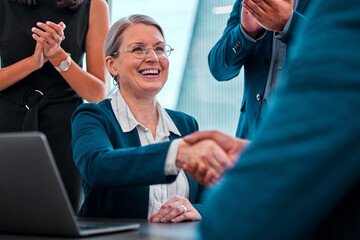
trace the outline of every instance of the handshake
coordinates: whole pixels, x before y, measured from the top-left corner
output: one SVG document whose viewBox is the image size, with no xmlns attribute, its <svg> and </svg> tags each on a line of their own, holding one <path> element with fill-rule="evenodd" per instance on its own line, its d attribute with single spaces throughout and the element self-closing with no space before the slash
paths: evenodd
<svg viewBox="0 0 360 240">
<path fill-rule="evenodd" d="M 249 145 L 250 141 L 238 138 L 232 137 L 218 131 L 204 131 L 202 132 L 196 132 L 184 137 L 183 138 L 179 145 L 175 163 L 177 167 L 185 170 L 193 179 L 206 186 L 210 186 L 218 181 L 226 170 L 234 166 L 241 154 L 247 147 Z"/>
</svg>

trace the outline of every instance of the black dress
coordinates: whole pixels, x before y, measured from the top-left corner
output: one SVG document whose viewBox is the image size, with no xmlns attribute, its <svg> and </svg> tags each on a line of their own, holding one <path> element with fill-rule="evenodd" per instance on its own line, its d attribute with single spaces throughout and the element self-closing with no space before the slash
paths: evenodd
<svg viewBox="0 0 360 240">
<path fill-rule="evenodd" d="M 42 68 L 32 73 L 14 85 L 0 92 L 0 132 L 31 131 L 41 131 L 46 135 L 75 212 L 78 208 L 81 194 L 81 177 L 72 159 L 70 118 L 74 110 L 82 103 L 82 100 L 48 61 Z M 31 28 L 36 26 L 37 22 L 51 21 L 55 23 L 62 21 L 66 24 L 65 34 L 66 38 L 61 44 L 62 48 L 67 52 L 78 65 L 82 66 L 89 20 L 90 0 L 86 0 L 75 10 L 60 8 L 56 6 L 56 0 L 43 0 L 36 6 L 26 6 L 7 0 L 0 0 L 0 45 L 1 67 L 4 68 L 32 55 L 35 48 L 36 42 L 32 37 Z"/>
</svg>

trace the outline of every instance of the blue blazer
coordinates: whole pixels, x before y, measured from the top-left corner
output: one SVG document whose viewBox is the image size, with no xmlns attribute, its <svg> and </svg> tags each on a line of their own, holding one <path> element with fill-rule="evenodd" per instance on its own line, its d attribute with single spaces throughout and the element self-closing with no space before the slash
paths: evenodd
<svg viewBox="0 0 360 240">
<path fill-rule="evenodd" d="M 149 198 L 149 185 L 170 183 L 175 180 L 176 176 L 166 176 L 164 172 L 165 161 L 171 141 L 141 147 L 139 137 L 136 129 L 128 133 L 123 132 L 113 112 L 110 100 L 106 99 L 98 104 L 91 103 L 81 104 L 72 117 L 72 143 L 74 160 L 83 178 L 84 202 L 78 214 L 79 216 L 94 217 L 137 218 L 147 218 Z M 183 136 L 198 130 L 198 124 L 194 118 L 181 112 L 166 110 L 181 134 Z M 202 206 L 199 202 L 199 195 L 202 187 L 187 175 L 190 188 L 190 201 L 201 214 Z M 171 133 L 170 141 L 179 137 Z"/>
<path fill-rule="evenodd" d="M 360 58 L 360 0 L 350 0 L 340 5 L 338 0 L 316 0 L 311 3 L 307 11 L 308 22 L 299 29 L 299 37 L 290 47 L 288 58 L 287 69 L 272 106 L 262 122 L 250 145 L 240 158 L 234 168 L 229 170 L 225 176 L 223 183 L 208 195 L 207 207 L 201 225 L 203 239 L 289 239 L 293 240 L 316 239 L 360 239 Z"/>
<path fill-rule="evenodd" d="M 236 133 L 236 136 L 241 138 L 252 139 L 259 120 L 260 112 L 271 62 L 273 35 L 273 31 L 266 31 L 264 37 L 259 41 L 255 43 L 247 40 L 245 36 L 241 33 L 240 27 L 241 21 L 241 8 L 242 10 L 241 0 L 237 0 L 234 5 L 222 37 L 220 39 L 211 50 L 208 56 L 208 60 L 211 73 L 218 81 L 227 81 L 237 76 L 244 65 L 245 71 L 244 92 L 241 107 L 241 112 Z M 310 0 L 299 0 L 297 8 L 294 12 L 292 21 L 288 32 L 282 40 L 287 45 L 291 40 L 297 24 L 305 19 L 302 13 Z"/>
</svg>

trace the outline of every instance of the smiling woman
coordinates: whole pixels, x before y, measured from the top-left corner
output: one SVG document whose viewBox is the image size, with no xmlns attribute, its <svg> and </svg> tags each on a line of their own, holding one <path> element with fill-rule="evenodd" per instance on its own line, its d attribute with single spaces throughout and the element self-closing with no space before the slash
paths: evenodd
<svg viewBox="0 0 360 240">
<path fill-rule="evenodd" d="M 199 194 L 202 187 L 180 168 L 194 159 L 209 159 L 205 166 L 212 166 L 202 171 L 199 175 L 210 180 L 223 170 L 214 168 L 225 164 L 213 163 L 214 156 L 207 149 L 219 150 L 222 157 L 227 158 L 226 154 L 213 142 L 209 141 L 204 143 L 189 145 L 180 138 L 199 129 L 195 119 L 187 114 L 162 108 L 155 98 L 161 90 L 168 79 L 169 61 L 168 57 L 173 49 L 166 44 L 162 28 L 151 18 L 144 15 L 132 15 L 116 22 L 110 29 L 105 41 L 105 62 L 107 68 L 118 84 L 119 88 L 112 99 L 106 99 L 98 104 L 90 103 L 84 104 L 77 109 L 72 118 L 73 147 L 74 159 L 83 177 L 84 202 L 78 215 L 90 217 L 147 218 L 155 222 L 177 222 L 185 220 L 200 220 L 202 206 L 199 202 Z"/>
<path fill-rule="evenodd" d="M 136 24 L 131 24 L 121 33 L 121 42 L 119 45 L 119 50 L 117 50 L 109 56 L 106 56 L 106 64 L 111 75 L 116 77 L 120 87 L 120 93 L 131 109 L 135 108 L 139 105 L 152 105 L 147 110 L 151 109 L 156 112 L 156 101 L 155 96 L 162 88 L 166 82 L 168 77 L 169 61 L 165 49 L 165 41 L 160 29 L 152 25 L 141 23 Z M 148 123 L 154 137 L 155 134 L 157 119 L 153 118 L 154 124 Z M 137 111 L 134 111 L 135 118 L 140 118 L 144 115 L 142 110 L 137 117 Z M 121 20 L 118 25 L 124 24 Z M 156 114 L 151 115 L 156 116 Z"/>
</svg>

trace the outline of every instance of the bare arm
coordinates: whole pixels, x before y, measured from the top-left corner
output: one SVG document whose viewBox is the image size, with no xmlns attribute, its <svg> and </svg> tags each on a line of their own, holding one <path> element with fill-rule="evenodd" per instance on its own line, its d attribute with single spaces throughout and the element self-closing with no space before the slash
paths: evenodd
<svg viewBox="0 0 360 240">
<path fill-rule="evenodd" d="M 31 73 L 41 68 L 43 65 L 47 60 L 44 56 L 43 51 L 43 47 L 38 43 L 37 42 L 34 53 L 33 55 L 22 60 L 14 64 L 2 69 L 0 69 L 0 91 L 1 91 L 9 87 L 18 82 L 24 78 Z"/>
</svg>

